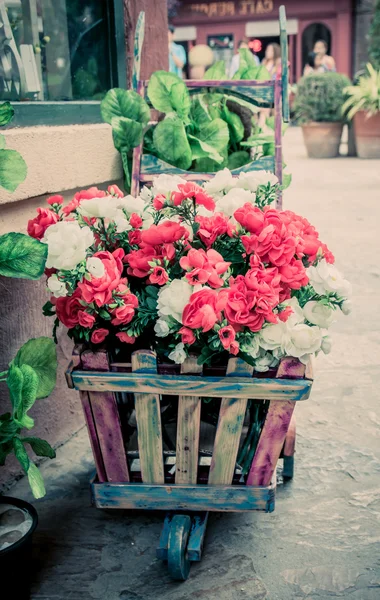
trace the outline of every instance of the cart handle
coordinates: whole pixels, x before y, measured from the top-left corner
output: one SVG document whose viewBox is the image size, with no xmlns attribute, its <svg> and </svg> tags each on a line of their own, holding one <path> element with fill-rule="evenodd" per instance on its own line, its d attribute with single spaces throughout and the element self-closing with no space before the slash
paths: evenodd
<svg viewBox="0 0 380 600">
<path fill-rule="evenodd" d="M 142 51 L 142 47 L 144 39 L 145 25 L 145 12 L 141 11 L 139 14 L 136 26 L 134 40 L 134 53 L 133 62 L 132 85 L 132 89 L 137 92 L 137 86 L 140 79 L 140 72 Z"/>
<path fill-rule="evenodd" d="M 286 27 L 286 15 L 285 6 L 281 5 L 279 9 L 280 34 L 281 56 L 281 68 L 282 90 L 282 113 L 284 122 L 289 122 L 290 118 L 289 104 L 288 83 L 289 74 L 288 59 L 288 45 Z"/>
</svg>

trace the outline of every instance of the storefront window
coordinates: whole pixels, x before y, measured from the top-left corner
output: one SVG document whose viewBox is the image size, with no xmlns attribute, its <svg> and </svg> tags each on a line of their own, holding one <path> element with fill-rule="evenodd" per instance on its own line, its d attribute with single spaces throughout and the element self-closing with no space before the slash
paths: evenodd
<svg viewBox="0 0 380 600">
<path fill-rule="evenodd" d="M 116 20 L 115 10 L 122 10 L 123 0 L 108 1 L 90 0 L 0 0 L 0 100 L 9 100 L 15 102 L 40 102 L 100 101 L 108 89 L 118 84 L 117 65 L 120 69 L 116 46 L 117 38 L 115 27 L 118 20 L 122 31 L 123 21 L 119 14 Z M 121 52 L 126 52 L 122 46 Z"/>
<path fill-rule="evenodd" d="M 321 23 L 314 23 L 305 28 L 302 35 L 302 66 L 304 67 L 307 62 L 309 53 L 312 52 L 315 44 L 318 40 L 322 40 L 326 42 L 328 47 L 327 53 L 330 54 L 331 46 L 331 33 L 329 29 L 325 24 Z"/>
</svg>

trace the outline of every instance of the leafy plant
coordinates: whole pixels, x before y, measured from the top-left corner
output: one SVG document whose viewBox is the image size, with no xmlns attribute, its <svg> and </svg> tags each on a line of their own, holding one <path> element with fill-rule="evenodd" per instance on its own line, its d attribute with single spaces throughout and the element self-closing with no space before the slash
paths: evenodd
<svg viewBox="0 0 380 600">
<path fill-rule="evenodd" d="M 342 74 L 332 72 L 330 73 L 324 73 L 307 75 L 300 80 L 297 87 L 297 93 L 294 104 L 295 117 L 299 123 L 318 122 L 335 122 L 344 120 L 342 109 L 345 98 L 345 88 L 350 84 L 350 80 L 346 76 Z"/>
<path fill-rule="evenodd" d="M 345 87 L 345 92 L 348 97 L 342 108 L 343 112 L 347 114 L 347 119 L 352 119 L 357 112 L 361 111 L 365 111 L 371 116 L 379 112 L 380 110 L 380 70 L 376 70 L 369 62 L 366 66 L 367 71 L 364 75 L 360 76 L 357 84 L 352 86 Z"/>
<path fill-rule="evenodd" d="M 0 186 L 10 192 L 14 192 L 20 183 L 21 183 L 25 180 L 27 172 L 27 167 L 25 162 L 21 155 L 15 150 L 5 149 L 6 141 L 5 136 L 0 135 Z M 14 114 L 14 110 L 9 102 L 0 103 L 0 126 L 6 126 L 13 118 Z"/>
<path fill-rule="evenodd" d="M 36 437 L 21 435 L 24 429 L 29 430 L 33 428 L 34 420 L 27 414 L 36 401 L 49 395 L 55 387 L 57 364 L 56 352 L 54 342 L 48 338 L 40 337 L 29 341 L 20 348 L 15 358 L 9 365 L 7 370 L 0 373 L 0 381 L 6 381 L 9 392 L 11 407 L 11 411 L 0 415 L 0 466 L 4 465 L 7 456 L 13 452 L 28 478 L 34 497 L 39 499 L 46 494 L 43 480 L 39 470 L 29 456 L 25 446 L 29 445 L 37 456 L 55 458 L 55 452 L 48 442 Z"/>
<path fill-rule="evenodd" d="M 369 32 L 369 43 L 368 52 L 369 58 L 371 63 L 375 69 L 380 70 L 380 0 L 376 0 L 374 9 L 374 13 Z"/>
</svg>

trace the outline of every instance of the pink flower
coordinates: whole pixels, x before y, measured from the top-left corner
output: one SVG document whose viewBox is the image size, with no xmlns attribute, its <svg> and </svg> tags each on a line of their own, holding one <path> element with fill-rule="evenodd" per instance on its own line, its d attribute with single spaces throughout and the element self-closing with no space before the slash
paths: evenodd
<svg viewBox="0 0 380 600">
<path fill-rule="evenodd" d="M 237 355 L 239 352 L 239 343 L 236 341 L 232 341 L 229 350 L 230 354 L 235 355 Z"/>
<path fill-rule="evenodd" d="M 123 296 L 124 304 L 114 309 L 112 313 L 113 315 L 111 322 L 114 325 L 125 325 L 129 323 L 132 319 L 135 313 L 135 310 L 138 306 L 138 299 L 133 293 L 129 293 Z"/>
<path fill-rule="evenodd" d="M 50 205 L 57 204 L 62 204 L 64 200 L 64 199 L 62 195 L 53 195 L 47 199 L 47 203 Z"/>
<path fill-rule="evenodd" d="M 83 327 L 88 328 L 92 328 L 95 322 L 95 316 L 83 310 L 78 312 L 78 316 L 79 324 Z"/>
<path fill-rule="evenodd" d="M 232 224 L 229 218 L 222 213 L 217 213 L 210 217 L 197 216 L 195 220 L 200 226 L 197 235 L 208 248 L 215 242 L 215 240 L 226 233 L 229 237 L 232 237 L 236 228 L 236 226 Z"/>
<path fill-rule="evenodd" d="M 235 331 L 232 326 L 228 325 L 221 328 L 218 332 L 219 337 L 222 344 L 225 350 L 229 350 L 231 343 L 235 341 L 236 334 Z"/>
<path fill-rule="evenodd" d="M 37 217 L 28 221 L 27 230 L 28 235 L 34 238 L 38 239 L 42 239 L 44 235 L 46 230 L 49 226 L 54 224 L 59 221 L 59 217 L 56 213 L 49 209 L 41 208 L 37 208 Z"/>
<path fill-rule="evenodd" d="M 99 344 L 103 342 L 108 335 L 109 333 L 108 329 L 102 328 L 101 328 L 94 330 L 91 336 L 91 342 L 95 344 Z"/>
<path fill-rule="evenodd" d="M 250 203 L 246 203 L 240 208 L 235 211 L 234 216 L 236 220 L 248 231 L 252 233 L 256 233 L 262 230 L 264 220 L 264 214 L 262 210 L 254 206 Z"/>
<path fill-rule="evenodd" d="M 225 262 L 223 258 L 219 253 L 212 249 L 208 250 L 207 252 L 202 249 L 198 250 L 191 248 L 186 256 L 181 257 L 180 262 L 180 266 L 184 269 L 190 271 L 185 275 L 191 285 L 202 284 L 208 283 L 212 288 L 218 288 L 222 286 L 224 282 L 220 275 L 224 273 L 228 270 L 230 263 Z"/>
<path fill-rule="evenodd" d="M 149 280 L 150 283 L 154 284 L 163 285 L 168 281 L 169 277 L 167 271 L 162 267 L 156 266 L 158 267 L 154 267 L 153 271 L 150 275 Z"/>
<path fill-rule="evenodd" d="M 142 242 L 150 246 L 154 246 L 164 244 L 173 243 L 188 235 L 187 230 L 177 222 L 170 221 L 166 221 L 158 225 L 152 225 L 146 230 L 142 232 Z"/>
<path fill-rule="evenodd" d="M 96 187 L 92 187 L 87 190 L 82 190 L 76 193 L 73 198 L 68 205 L 63 208 L 63 212 L 66 216 L 75 210 L 80 204 L 82 200 L 105 197 L 107 193 L 101 190 Z"/>
<path fill-rule="evenodd" d="M 79 322 L 79 312 L 83 312 L 83 307 L 80 301 L 80 293 L 78 289 L 77 289 L 72 296 L 61 297 L 56 299 L 55 305 L 57 318 L 69 329 L 75 327 Z"/>
<path fill-rule="evenodd" d="M 123 331 L 116 333 L 116 335 L 121 342 L 132 344 L 135 342 L 136 338 L 133 336 L 129 336 L 126 332 Z"/>
<path fill-rule="evenodd" d="M 189 327 L 192 329 L 202 328 L 203 332 L 206 332 L 213 328 L 215 324 L 220 317 L 220 313 L 217 308 L 217 293 L 213 290 L 204 288 L 198 292 L 196 292 L 190 297 L 190 301 L 184 308 L 182 320 L 185 327 Z"/>
<path fill-rule="evenodd" d="M 283 310 L 278 313 L 278 316 L 281 322 L 286 322 L 290 316 L 294 312 L 291 306 L 286 306 Z"/>
<path fill-rule="evenodd" d="M 111 184 L 113 185 L 108 186 L 107 191 L 112 195 L 121 198 L 125 197 L 124 196 L 123 192 L 120 189 L 116 184 Z M 95 196 L 98 197 L 100 196 Z"/>
<path fill-rule="evenodd" d="M 202 187 L 195 183 L 191 182 L 186 182 L 188 183 L 178 185 L 179 192 L 172 192 L 172 199 L 175 206 L 179 206 L 185 199 L 189 198 L 193 198 L 196 204 L 204 206 L 207 210 L 213 211 L 215 208 L 215 203 L 212 197 L 207 194 Z"/>
<path fill-rule="evenodd" d="M 90 304 L 93 302 L 99 307 L 109 303 L 112 298 L 112 292 L 119 285 L 123 268 L 122 258 L 124 257 L 124 251 L 120 248 L 111 253 L 107 251 L 102 251 L 94 253 L 93 257 L 99 258 L 103 262 L 104 272 L 101 277 L 93 277 L 89 280 L 85 279 L 77 285 L 81 292 L 84 300 Z"/>
<path fill-rule="evenodd" d="M 151 246 L 146 246 L 138 250 L 134 250 L 127 254 L 125 258 L 126 261 L 129 265 L 128 270 L 128 274 L 132 275 L 136 277 L 142 278 L 147 276 L 151 270 L 151 266 L 149 263 L 155 260 L 159 257 L 155 249 Z"/>
<path fill-rule="evenodd" d="M 307 285 L 309 279 L 306 273 L 306 270 L 301 260 L 293 258 L 289 264 L 280 267 L 279 271 L 282 283 L 283 282 L 292 289 L 299 289 L 303 286 Z"/>
<path fill-rule="evenodd" d="M 156 195 L 153 201 L 153 207 L 157 210 L 161 210 L 164 206 L 166 202 L 166 198 L 165 195 L 161 194 L 157 194 L 159 195 Z"/>
<path fill-rule="evenodd" d="M 194 343 L 196 340 L 196 338 L 192 330 L 186 327 L 183 327 L 177 332 L 181 334 L 182 342 L 182 343 L 190 345 Z"/>
<path fill-rule="evenodd" d="M 130 245 L 139 245 L 141 242 L 141 231 L 139 230 L 133 230 L 135 231 L 130 231 L 128 234 L 128 240 Z"/>
<path fill-rule="evenodd" d="M 132 227 L 137 229 L 141 227 L 143 222 L 141 217 L 136 213 L 132 213 L 131 217 L 130 218 L 130 223 Z"/>
</svg>

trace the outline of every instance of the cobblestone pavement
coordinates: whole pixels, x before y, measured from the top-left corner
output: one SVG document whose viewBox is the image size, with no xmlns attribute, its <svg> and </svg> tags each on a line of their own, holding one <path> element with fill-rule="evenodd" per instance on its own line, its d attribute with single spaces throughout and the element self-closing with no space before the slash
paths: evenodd
<svg viewBox="0 0 380 600">
<path fill-rule="evenodd" d="M 88 485 L 92 464 L 87 438 L 84 430 L 58 451 L 58 459 L 43 466 L 49 495 L 38 503 L 40 524 L 35 540 L 36 573 L 32 596 L 33 600 L 147 600 L 156 599 L 179 600 L 251 600 L 262 599 L 277 600 L 346 598 L 350 600 L 380 600 L 380 495 L 379 322 L 380 270 L 379 264 L 380 162 L 346 158 L 319 161 L 306 158 L 299 129 L 289 129 L 285 139 L 285 158 L 295 181 L 285 197 L 285 206 L 307 215 L 336 254 L 337 263 L 354 285 L 354 313 L 335 326 L 333 352 L 318 359 L 316 378 L 311 399 L 297 407 L 298 435 L 295 480 L 278 488 L 276 510 L 273 514 L 217 514 L 210 517 L 203 561 L 192 567 L 190 579 L 182 584 L 170 582 L 163 564 L 154 558 L 163 517 L 156 513 L 102 512 L 90 507 Z M 21 480 L 11 492 L 30 499 L 25 482 Z"/>
</svg>

